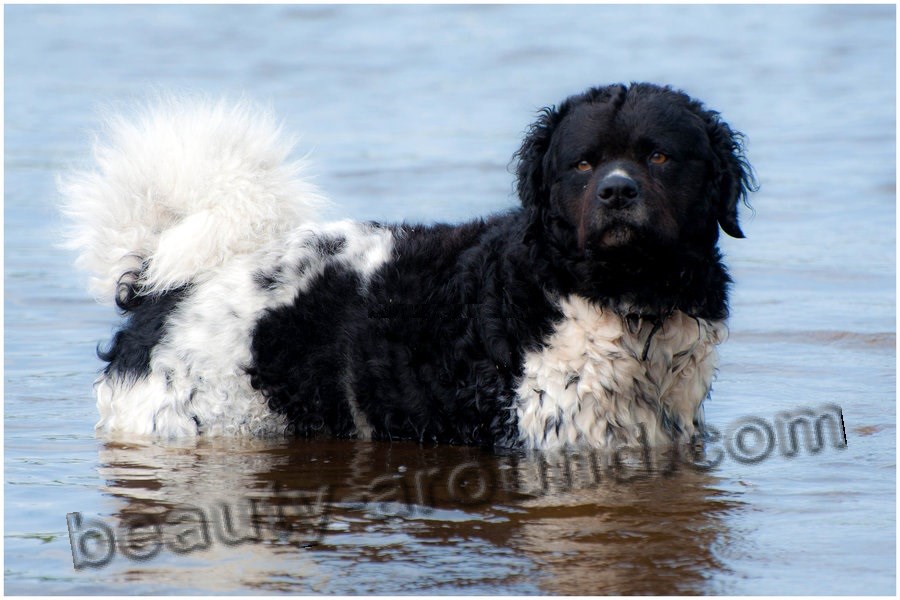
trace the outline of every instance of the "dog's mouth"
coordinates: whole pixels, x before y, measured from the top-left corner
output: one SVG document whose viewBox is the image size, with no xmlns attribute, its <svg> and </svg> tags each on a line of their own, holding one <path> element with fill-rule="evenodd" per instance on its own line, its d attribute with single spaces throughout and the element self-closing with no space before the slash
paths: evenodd
<svg viewBox="0 0 900 600">
<path fill-rule="evenodd" d="M 604 247 L 608 248 L 629 246 L 638 243 L 642 235 L 641 227 L 637 224 L 624 219 L 615 219 L 606 223 L 591 236 L 593 243 L 600 247 Z"/>
<path fill-rule="evenodd" d="M 578 239 L 580 248 L 585 249 L 592 248 L 596 250 L 633 247 L 642 245 L 646 242 L 646 238 L 652 238 L 652 233 L 648 228 L 645 217 L 641 212 L 631 211 L 598 211 L 584 216 L 578 226 Z"/>
<path fill-rule="evenodd" d="M 610 247 L 624 246 L 630 244 L 635 241 L 637 234 L 634 226 L 621 222 L 617 222 L 603 229 L 600 233 L 598 239 L 600 245 Z"/>
</svg>

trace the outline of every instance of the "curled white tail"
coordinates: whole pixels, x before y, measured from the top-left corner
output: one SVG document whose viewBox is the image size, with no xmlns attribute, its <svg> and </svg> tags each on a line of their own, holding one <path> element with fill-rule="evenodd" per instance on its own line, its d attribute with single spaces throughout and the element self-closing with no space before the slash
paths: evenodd
<svg viewBox="0 0 900 600">
<path fill-rule="evenodd" d="M 304 163 L 287 159 L 294 142 L 285 138 L 271 112 L 251 103 L 201 100 L 168 96 L 155 99 L 133 117 L 111 116 L 93 148 L 95 164 L 91 170 L 73 172 L 61 179 L 59 187 L 64 197 L 63 210 L 74 222 L 66 245 L 81 251 L 76 264 L 93 272 L 91 291 L 101 302 L 122 301 L 122 294 L 158 292 L 179 287 L 234 255 L 253 251 L 266 241 L 306 221 L 313 220 L 324 201 L 313 184 L 298 177 Z"/>
</svg>

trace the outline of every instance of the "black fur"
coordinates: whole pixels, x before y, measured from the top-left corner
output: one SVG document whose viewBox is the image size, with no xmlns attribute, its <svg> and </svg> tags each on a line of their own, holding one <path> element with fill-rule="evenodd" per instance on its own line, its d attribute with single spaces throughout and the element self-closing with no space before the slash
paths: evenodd
<svg viewBox="0 0 900 600">
<path fill-rule="evenodd" d="M 365 301 L 372 308 L 402 304 L 416 309 L 394 317 L 361 321 L 351 349 L 353 384 L 358 404 L 369 419 L 377 438 L 398 438 L 466 444 L 509 444 L 515 430 L 512 406 L 514 384 L 521 371 L 523 352 L 539 346 L 558 314 L 544 294 L 539 273 L 521 241 L 526 223 L 519 214 L 458 226 L 417 227 L 407 231 L 397 243 L 393 258 L 371 283 Z M 444 315 L 433 319 L 420 306 L 439 306 Z"/>
<path fill-rule="evenodd" d="M 595 88 L 542 111 L 517 152 L 517 189 L 523 207 L 508 213 L 461 225 L 397 226 L 392 257 L 363 285 L 356 273 L 337 259 L 347 243 L 341 239 L 315 238 L 317 253 L 335 259 L 291 305 L 268 311 L 257 321 L 252 340 L 252 364 L 246 366 L 253 386 L 264 394 L 271 408 L 288 416 L 298 435 L 354 436 L 351 402 L 365 414 L 376 439 L 405 439 L 491 446 L 515 444 L 514 392 L 527 351 L 539 348 L 561 317 L 553 299 L 575 293 L 624 315 L 664 317 L 676 309 L 700 318 L 725 319 L 730 280 L 716 246 L 719 228 L 734 237 L 744 237 L 738 222 L 738 205 L 754 185 L 750 168 L 742 154 L 741 138 L 712 111 L 680 92 L 648 83 Z M 146 347 L 157 339 L 180 292 L 137 306 L 129 324 L 114 340 L 108 369 L 146 370 Z M 600 201 L 600 184 L 615 168 L 632 178 L 638 195 L 631 206 L 615 208 Z M 279 285 L 280 270 L 251 274 L 258 288 L 270 291 Z"/>
<path fill-rule="evenodd" d="M 161 295 L 143 296 L 136 295 L 132 288 L 128 288 L 128 295 L 141 301 L 132 301 L 126 305 L 123 301 L 119 306 L 130 315 L 126 323 L 115 335 L 107 351 L 98 348 L 98 356 L 108 363 L 105 374 L 134 379 L 149 373 L 151 353 L 167 330 L 169 316 L 188 293 L 190 288 L 186 286 Z"/>
<path fill-rule="evenodd" d="M 353 432 L 353 423 L 343 386 L 343 378 L 347 365 L 347 348 L 353 342 L 346 327 L 364 317 L 357 293 L 359 278 L 354 273 L 329 266 L 311 282 L 310 293 L 298 295 L 292 304 L 267 311 L 257 323 L 252 342 L 253 364 L 248 370 L 252 385 L 264 392 L 272 409 L 287 415 L 297 435 L 312 436 L 326 432 L 334 436 L 347 437 Z"/>
</svg>

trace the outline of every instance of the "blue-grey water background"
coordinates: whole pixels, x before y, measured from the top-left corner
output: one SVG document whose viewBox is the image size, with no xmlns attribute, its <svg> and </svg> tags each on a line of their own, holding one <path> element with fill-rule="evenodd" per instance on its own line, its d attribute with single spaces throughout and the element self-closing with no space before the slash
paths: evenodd
<svg viewBox="0 0 900 600">
<path fill-rule="evenodd" d="M 896 573 L 895 502 L 895 7 L 887 6 L 583 6 L 5 6 L 5 591 L 24 594 L 191 593 L 561 593 L 894 594 Z M 95 437 L 91 383 L 100 366 L 94 347 L 108 338 L 118 316 L 92 302 L 68 252 L 60 249 L 54 176 L 66 167 L 85 163 L 99 106 L 127 104 L 156 88 L 248 96 L 271 105 L 311 154 L 318 182 L 334 201 L 331 216 L 392 221 L 464 220 L 515 205 L 509 162 L 536 110 L 595 84 L 633 80 L 668 82 L 704 100 L 747 136 L 748 154 L 762 186 L 742 215 L 747 240 L 722 240 L 735 280 L 730 340 L 722 347 L 720 373 L 707 408 L 707 420 L 723 430 L 749 414 L 772 423 L 780 411 L 835 404 L 842 408 L 848 446 L 745 464 L 727 458 L 708 473 L 686 469 L 581 483 L 560 475 L 552 457 L 515 459 L 471 449 L 345 442 L 204 442 L 197 444 L 111 444 Z M 311 547 L 292 538 L 228 545 L 213 537 L 209 549 L 179 555 L 167 548 L 143 563 L 118 554 L 106 567 L 75 570 L 66 525 L 67 512 L 114 525 L 188 505 L 214 520 L 213 507 L 325 487 L 362 493 L 361 501 L 333 498 L 324 537 Z M 514 478 L 527 493 L 496 493 L 477 503 L 444 491 L 460 464 L 477 474 Z M 408 498 L 397 492 L 420 474 L 433 494 Z"/>
</svg>

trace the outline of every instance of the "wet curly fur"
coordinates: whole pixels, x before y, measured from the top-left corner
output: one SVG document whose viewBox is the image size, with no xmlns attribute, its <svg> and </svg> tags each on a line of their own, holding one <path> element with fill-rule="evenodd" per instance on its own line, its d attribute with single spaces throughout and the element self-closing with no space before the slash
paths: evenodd
<svg viewBox="0 0 900 600">
<path fill-rule="evenodd" d="M 319 193 L 287 167 L 274 124 L 257 117 L 258 108 L 171 101 L 167 109 L 94 151 L 107 159 L 97 172 L 76 174 L 66 182 L 67 209 L 79 223 L 72 242 L 99 275 L 97 289 L 112 290 L 127 319 L 102 356 L 108 363 L 96 386 L 102 431 L 163 436 L 285 433 L 501 446 L 605 445 L 634 442 L 640 433 L 653 444 L 687 440 L 702 430 L 701 404 L 711 387 L 716 345 L 724 335 L 729 278 L 717 248 L 718 230 L 742 238 L 737 209 L 754 183 L 739 136 L 717 114 L 681 92 L 647 83 L 593 88 L 541 112 L 516 154 L 519 209 L 460 225 L 317 224 L 312 207 Z M 135 160 L 135 142 L 164 126 L 193 120 L 208 124 L 210 136 L 194 130 L 184 168 L 202 164 L 201 173 L 229 170 L 228 177 L 208 183 L 198 199 L 178 187 L 162 189 L 152 169 L 117 171 L 108 165 Z M 136 220 L 97 213 L 129 202 L 129 194 L 152 200 Z M 222 127 L 234 132 L 234 146 L 254 149 L 223 162 L 218 155 Z M 213 248 L 175 237 L 216 232 Z M 121 249 L 114 257 L 90 255 L 99 243 Z M 173 238 L 178 249 L 194 248 L 190 260 L 166 253 Z M 276 161 L 259 157 L 275 146 Z"/>
</svg>

